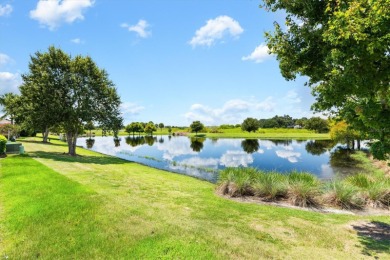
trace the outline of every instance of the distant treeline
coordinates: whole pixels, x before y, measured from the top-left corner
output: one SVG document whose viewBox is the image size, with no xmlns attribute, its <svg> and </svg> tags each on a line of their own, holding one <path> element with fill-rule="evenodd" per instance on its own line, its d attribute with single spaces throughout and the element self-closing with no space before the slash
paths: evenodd
<svg viewBox="0 0 390 260">
<path fill-rule="evenodd" d="M 325 132 L 329 131 L 329 124 L 328 120 L 317 117 L 308 118 L 304 117 L 295 119 L 288 115 L 279 116 L 277 115 L 268 119 L 251 119 L 256 121 L 256 126 L 259 128 L 304 128 L 317 131 L 318 132 Z M 235 124 L 237 125 L 229 124 L 224 124 L 219 127 L 221 129 L 230 129 L 240 127 L 242 127 L 242 124 Z"/>
</svg>

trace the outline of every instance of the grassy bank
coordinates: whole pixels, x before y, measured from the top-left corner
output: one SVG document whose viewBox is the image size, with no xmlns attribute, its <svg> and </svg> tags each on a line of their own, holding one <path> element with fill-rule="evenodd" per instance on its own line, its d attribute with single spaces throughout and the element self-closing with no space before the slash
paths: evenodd
<svg viewBox="0 0 390 260">
<path fill-rule="evenodd" d="M 312 174 L 301 172 L 293 172 L 286 174 L 275 172 L 266 172 L 253 168 L 225 168 L 220 174 L 218 189 L 223 195 L 228 195 L 231 197 L 242 197 L 249 196 L 253 198 L 258 198 L 263 201 L 281 201 L 285 203 L 289 203 L 295 206 L 321 208 L 325 206 L 335 208 L 360 210 L 374 208 L 380 208 L 386 210 L 386 214 L 390 214 L 388 210 L 390 206 L 390 179 L 378 171 L 370 172 L 363 172 L 340 179 L 335 179 L 331 181 L 322 181 Z"/>
<path fill-rule="evenodd" d="M 215 185 L 188 177 L 154 169 L 78 148 L 79 156 L 73 158 L 65 155 L 66 148 L 61 142 L 46 145 L 39 142 L 23 141 L 29 156 L 11 156 L 0 160 L 0 179 L 1 233 L 0 256 L 12 259 L 29 259 L 33 258 L 52 259 L 66 258 L 77 259 L 163 258 L 198 259 L 257 259 L 261 258 L 320 259 L 363 259 L 372 256 L 390 258 L 390 245 L 388 240 L 367 237 L 368 228 L 362 231 L 357 223 L 366 222 L 378 228 L 388 228 L 390 223 L 388 216 L 369 217 L 327 214 L 263 205 L 233 202 L 215 195 Z"/>
<path fill-rule="evenodd" d="M 248 138 L 271 139 L 298 139 L 302 140 L 313 139 L 330 139 L 329 133 L 317 133 L 313 131 L 305 129 L 287 129 L 283 128 L 271 129 L 260 129 L 254 133 L 252 132 L 250 133 L 242 131 L 241 128 L 233 128 L 231 129 L 220 129 L 219 128 L 217 132 L 213 132 L 210 128 L 208 132 L 197 133 L 200 135 L 203 135 L 210 138 Z M 189 133 L 187 134 L 194 137 L 195 133 L 191 133 L 189 128 L 178 129 L 180 128 L 173 128 L 171 133 Z M 169 133 L 167 128 L 162 128 L 164 129 L 159 129 L 152 134 L 157 136 L 161 135 L 168 135 Z M 95 136 L 102 136 L 102 131 L 98 129 L 93 131 L 95 134 Z M 130 135 L 123 130 L 118 131 L 120 136 L 126 136 Z M 42 136 L 39 133 L 38 136 Z"/>
</svg>

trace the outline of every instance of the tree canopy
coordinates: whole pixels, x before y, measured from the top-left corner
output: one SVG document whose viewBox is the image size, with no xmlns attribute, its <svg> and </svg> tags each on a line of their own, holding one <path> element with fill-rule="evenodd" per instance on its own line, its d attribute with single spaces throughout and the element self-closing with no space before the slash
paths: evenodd
<svg viewBox="0 0 390 260">
<path fill-rule="evenodd" d="M 298 0 L 294 1 L 274 0 L 264 0 L 264 8 L 273 11 L 281 10 L 287 13 L 285 23 L 288 28 L 275 22 L 275 31 L 266 33 L 267 43 L 271 53 L 276 54 L 282 74 L 287 80 L 293 80 L 298 75 L 307 76 L 309 85 L 316 99 L 313 109 L 317 111 L 325 111 L 334 116 L 346 120 L 350 126 L 366 133 L 370 139 L 376 140 L 375 148 L 382 152 L 382 158 L 388 158 L 390 151 L 390 44 L 390 4 L 388 0 L 314 1 Z"/>
<path fill-rule="evenodd" d="M 241 125 L 241 129 L 244 131 L 252 132 L 256 132 L 259 128 L 260 127 L 259 122 L 257 119 L 253 118 L 246 118 Z"/>
<path fill-rule="evenodd" d="M 11 124 L 14 124 L 15 117 L 17 116 L 17 112 L 19 105 L 20 107 L 19 96 L 13 93 L 6 93 L 0 96 L 0 105 L 4 106 L 3 107 L 3 109 L 2 109 L 5 114 L 2 117 L 2 118 L 9 117 L 11 121 Z"/>
<path fill-rule="evenodd" d="M 204 130 L 204 125 L 199 121 L 193 121 L 190 126 L 192 132 L 195 132 L 197 136 L 198 131 L 199 133 L 203 128 Z"/>
<path fill-rule="evenodd" d="M 122 126 L 122 120 L 119 110 L 119 106 L 121 102 L 113 83 L 109 80 L 107 72 L 99 68 L 92 59 L 91 57 L 78 55 L 73 58 L 60 49 L 50 46 L 47 52 L 37 52 L 31 56 L 31 60 L 29 64 L 29 72 L 22 75 L 23 83 L 20 89 L 23 106 L 24 114 L 28 116 L 25 120 L 29 121 L 34 127 L 47 132 L 50 127 L 60 125 L 66 133 L 68 145 L 68 151 L 70 155 L 76 155 L 76 143 L 78 135 L 82 130 L 84 125 L 90 121 L 95 122 L 107 129 L 111 129 L 115 132 Z"/>
</svg>

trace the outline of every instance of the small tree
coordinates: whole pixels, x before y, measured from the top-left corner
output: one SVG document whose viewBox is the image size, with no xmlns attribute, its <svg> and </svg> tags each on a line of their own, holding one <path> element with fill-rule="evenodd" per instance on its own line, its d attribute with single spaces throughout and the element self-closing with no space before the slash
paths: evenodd
<svg viewBox="0 0 390 260">
<path fill-rule="evenodd" d="M 147 123 L 144 129 L 144 132 L 152 136 L 154 131 L 158 130 L 157 129 L 154 123 L 150 121 L 151 122 Z"/>
<path fill-rule="evenodd" d="M 252 132 L 256 132 L 259 128 L 259 121 L 257 119 L 251 118 L 246 118 L 241 125 L 241 129 L 244 131 Z"/>
<path fill-rule="evenodd" d="M 354 147 L 355 140 L 358 140 L 358 148 L 360 146 L 359 143 L 360 137 L 358 132 L 351 129 L 345 121 L 340 121 L 335 124 L 331 127 L 330 134 L 331 139 L 337 142 L 347 144 L 347 148 L 350 148 L 351 145 L 353 149 Z"/>
<path fill-rule="evenodd" d="M 158 125 L 160 129 L 161 132 L 164 127 L 164 124 L 163 123 L 159 123 L 159 125 Z"/>
<path fill-rule="evenodd" d="M 197 136 L 197 133 L 203 129 L 204 129 L 204 125 L 199 121 L 193 121 L 191 125 L 190 124 L 191 131 L 196 133 Z"/>
<path fill-rule="evenodd" d="M 139 130 L 140 126 L 138 122 L 133 122 L 130 124 L 126 125 L 125 129 L 125 133 L 126 131 L 130 136 L 130 133 L 133 133 L 133 137 L 135 132 L 139 132 Z"/>
<path fill-rule="evenodd" d="M 10 116 L 9 117 L 11 121 L 11 124 L 14 124 L 14 120 L 16 116 L 19 106 L 20 106 L 19 97 L 18 95 L 11 93 L 7 93 L 0 96 L 0 105 L 4 106 L 3 107 L 2 111 L 6 114 L 2 117 Z"/>
<path fill-rule="evenodd" d="M 168 132 L 170 136 L 172 132 L 172 127 L 170 126 L 168 126 Z"/>
</svg>

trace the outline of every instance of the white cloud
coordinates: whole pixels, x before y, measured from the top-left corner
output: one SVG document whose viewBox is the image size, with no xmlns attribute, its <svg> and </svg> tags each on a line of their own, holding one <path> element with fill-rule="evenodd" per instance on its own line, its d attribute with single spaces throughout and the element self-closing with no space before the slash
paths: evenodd
<svg viewBox="0 0 390 260">
<path fill-rule="evenodd" d="M 241 166 L 246 167 L 250 164 L 253 163 L 253 156 L 243 151 L 234 151 L 228 150 L 220 159 L 220 164 L 225 166 L 228 167 L 236 167 Z"/>
<path fill-rule="evenodd" d="M 178 162 L 182 165 L 188 165 L 197 167 L 212 168 L 217 168 L 219 163 L 219 160 L 215 158 L 205 158 L 195 157 L 192 157 Z"/>
<path fill-rule="evenodd" d="M 301 99 L 297 92 L 294 90 L 290 90 L 290 92 L 289 90 L 284 98 L 285 101 L 290 104 L 296 104 L 301 103 Z"/>
<path fill-rule="evenodd" d="M 122 115 L 126 117 L 128 116 L 132 116 L 140 114 L 141 111 L 144 110 L 144 107 L 136 104 L 137 103 L 125 102 L 120 105 L 120 109 L 122 113 Z"/>
<path fill-rule="evenodd" d="M 184 115 L 189 121 L 193 121 L 198 120 L 208 125 L 227 124 L 234 124 L 242 122 L 249 115 L 254 113 L 257 111 L 264 111 L 268 112 L 273 110 L 275 104 L 272 100 L 272 96 L 263 101 L 264 102 L 247 101 L 239 99 L 230 100 L 225 103 L 221 108 L 213 108 L 200 104 L 193 104 L 190 109 L 191 110 Z"/>
<path fill-rule="evenodd" d="M 5 4 L 7 5 L 2 6 L 4 5 L 0 5 L 0 16 L 5 16 L 10 14 L 13 10 L 12 6 L 9 4 Z"/>
<path fill-rule="evenodd" d="M 19 74 L 15 73 L 15 74 L 8 72 L 0 72 L 0 95 L 11 92 L 13 93 L 17 93 L 19 92 L 18 88 L 19 86 L 22 82 L 22 80 Z"/>
<path fill-rule="evenodd" d="M 84 10 L 90 7 L 94 4 L 94 0 L 39 0 L 37 4 L 36 9 L 30 11 L 30 18 L 37 20 L 41 24 L 48 27 L 51 31 L 57 28 L 64 22 L 70 24 L 77 20 L 83 20 L 84 18 L 83 14 Z"/>
<path fill-rule="evenodd" d="M 245 61 L 253 61 L 256 63 L 260 63 L 267 59 L 268 58 L 272 56 L 268 53 L 269 51 L 268 46 L 263 43 L 261 44 L 255 48 L 255 49 L 250 55 L 242 57 L 242 60 Z"/>
<path fill-rule="evenodd" d="M 129 25 L 126 23 L 122 23 L 120 27 L 127 28 L 129 31 L 136 32 L 138 36 L 142 38 L 146 38 L 150 36 L 151 34 L 151 32 L 146 30 L 148 29 L 146 28 L 150 27 L 146 20 L 139 20 L 137 24 L 135 25 Z"/>
<path fill-rule="evenodd" d="M 12 60 L 8 55 L 1 53 L 0 54 L 0 66 L 6 65 L 7 64 L 11 62 Z"/>
<path fill-rule="evenodd" d="M 75 39 L 71 39 L 70 41 L 75 44 L 81 44 L 86 43 L 84 41 L 79 38 L 73 38 Z"/>
<path fill-rule="evenodd" d="M 301 153 L 297 152 L 290 151 L 286 150 L 278 150 L 277 152 L 276 150 L 276 155 L 281 158 L 287 159 L 289 162 L 294 163 L 298 162 L 298 157 L 299 159 L 301 157 Z"/>
<path fill-rule="evenodd" d="M 214 19 L 211 19 L 207 21 L 206 25 L 205 25 L 196 31 L 194 36 L 188 43 L 194 47 L 198 45 L 203 46 L 201 45 L 209 46 L 213 45 L 216 41 L 222 39 L 227 33 L 233 37 L 237 38 L 244 30 L 237 21 L 228 16 L 219 16 Z"/>
<path fill-rule="evenodd" d="M 190 140 L 186 138 L 174 138 L 168 143 L 166 142 L 157 144 L 157 148 L 159 151 L 163 151 L 163 159 L 171 161 L 173 161 L 175 157 L 185 155 L 194 155 L 198 153 L 194 152 L 190 146 Z"/>
</svg>

